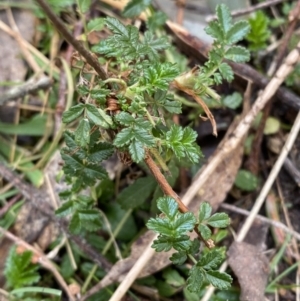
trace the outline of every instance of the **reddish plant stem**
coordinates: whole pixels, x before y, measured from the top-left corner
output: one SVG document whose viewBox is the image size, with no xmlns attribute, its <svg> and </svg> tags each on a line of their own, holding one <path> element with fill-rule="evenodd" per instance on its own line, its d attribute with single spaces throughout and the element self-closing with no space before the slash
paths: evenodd
<svg viewBox="0 0 300 301">
<path fill-rule="evenodd" d="M 174 191 L 164 176 L 161 172 L 159 168 L 156 164 L 148 152 L 144 160 L 152 174 L 161 188 L 164 193 L 165 194 L 171 196 L 177 203 L 179 207 L 179 210 L 183 213 L 185 213 L 189 211 L 187 207 L 183 204 L 180 198 Z"/>
<path fill-rule="evenodd" d="M 68 30 L 65 25 L 56 15 L 47 3 L 43 0 L 36 0 L 36 1 L 40 6 L 43 10 L 44 12 L 51 21 L 56 29 L 59 31 L 69 44 L 70 43 L 75 48 L 82 57 L 84 57 L 88 64 L 93 67 L 98 74 L 101 79 L 103 80 L 107 79 L 107 75 L 103 68 L 101 66 L 96 57 L 93 56 L 79 41 L 75 39 L 71 33 Z"/>
<path fill-rule="evenodd" d="M 170 196 L 177 202 L 179 209 L 180 212 L 184 213 L 189 212 L 189 210 L 182 202 L 180 198 L 174 191 L 164 176 L 161 172 L 159 168 L 156 164 L 148 152 L 144 160 L 149 169 L 164 193 L 166 195 Z M 208 248 L 212 248 L 214 247 L 214 243 L 211 239 L 205 240 L 200 233 L 196 225 L 194 229 L 198 236 L 199 236 L 200 240 L 202 240 Z"/>
</svg>

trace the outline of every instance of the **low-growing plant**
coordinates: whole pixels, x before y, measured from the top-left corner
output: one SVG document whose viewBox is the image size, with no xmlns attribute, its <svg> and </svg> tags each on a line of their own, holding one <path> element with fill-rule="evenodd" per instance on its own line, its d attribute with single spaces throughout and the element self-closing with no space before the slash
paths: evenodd
<svg viewBox="0 0 300 301">
<path fill-rule="evenodd" d="M 177 251 L 170 259 L 175 264 L 183 264 L 188 258 L 193 264 L 187 282 L 189 290 L 198 292 L 202 283 L 209 283 L 221 289 L 228 288 L 231 282 L 231 276 L 216 270 L 224 257 L 224 249 L 214 248 L 199 256 L 200 239 L 210 246 L 211 228 L 226 227 L 229 223 L 229 217 L 224 213 L 211 214 L 212 209 L 208 203 L 202 203 L 197 217 L 186 208 L 169 186 L 160 170 L 168 172 L 168 162 L 175 157 L 179 161 L 189 161 L 193 164 L 197 163 L 203 154 L 196 142 L 197 134 L 192 128 L 180 126 L 171 122 L 172 114 L 181 114 L 181 103 L 174 98 L 175 91 L 170 89 L 171 86 L 192 96 L 204 109 L 214 126 L 213 116 L 200 97 L 205 96 L 220 99 L 212 87 L 224 80 L 230 81 L 234 78 L 232 68 L 222 60 L 226 59 L 238 62 L 243 62 L 249 60 L 249 52 L 243 47 L 234 45 L 248 33 L 250 27 L 246 21 L 233 22 L 228 8 L 224 5 L 219 5 L 216 10 L 218 19 L 210 23 L 205 31 L 215 39 L 207 62 L 202 66 L 198 66 L 180 75 L 177 65 L 166 61 L 162 54 L 170 46 L 167 37 L 157 37 L 148 29 L 141 38 L 138 28 L 131 25 L 124 26 L 118 19 L 110 17 L 105 18 L 105 25 L 113 34 L 92 48 L 93 52 L 109 60 L 107 78 L 102 79 L 83 71 L 77 88 L 82 101 L 63 114 L 63 122 L 67 124 L 78 122 L 75 130 L 65 132 L 66 147 L 62 149 L 61 154 L 64 161 L 63 169 L 66 179 L 71 188 L 60 195 L 66 201 L 56 212 L 58 216 L 70 216 L 70 230 L 75 233 L 82 233 L 86 231 L 95 231 L 101 227 L 101 217 L 99 211 L 94 205 L 94 200 L 80 192 L 107 178 L 107 173 L 101 164 L 116 152 L 124 164 L 145 162 L 166 196 L 158 198 L 157 205 L 162 214 L 158 217 L 150 219 L 146 226 L 159 234 L 153 245 L 157 252 L 173 249 Z M 195 229 L 200 238 L 192 241 L 188 234 Z M 81 59 L 76 63 L 84 70 L 89 71 Z M 129 9 L 126 14 L 133 12 Z"/>
<path fill-rule="evenodd" d="M 251 28 L 246 21 L 233 22 L 228 8 L 221 3 L 216 9 L 218 19 L 210 23 L 205 31 L 215 39 L 207 61 L 203 66 L 196 66 L 192 70 L 182 73 L 177 64 L 168 62 L 164 53 L 171 46 L 166 36 L 157 37 L 152 31 L 161 25 L 150 18 L 147 23 L 149 29 L 141 36 L 137 27 L 130 25 L 124 25 L 117 19 L 110 17 L 93 20 L 86 27 L 88 31 L 98 30 L 105 25 L 113 34 L 93 47 L 92 51 L 106 61 L 106 71 L 99 65 L 96 55 L 88 58 L 74 55 L 75 67 L 81 70 L 77 91 L 80 96 L 80 101 L 63 114 L 63 121 L 71 130 L 64 131 L 65 146 L 60 152 L 64 161 L 63 172 L 69 188 L 60 194 L 63 203 L 56 211 L 57 216 L 70 218 L 69 229 L 73 233 L 82 235 L 99 230 L 102 226 L 102 215 L 95 203 L 98 197 L 86 195 L 86 188 L 93 190 L 98 181 L 105 181 L 109 176 L 102 163 L 116 153 L 123 164 L 129 165 L 133 163 L 146 165 L 165 195 L 157 199 L 157 206 L 161 213 L 158 217 L 150 219 L 147 224 L 148 228 L 158 233 L 158 238 L 154 241 L 153 246 L 157 252 L 176 250 L 170 259 L 175 264 L 182 264 L 188 259 L 192 264 L 187 281 L 187 288 L 193 292 L 199 292 L 203 284 L 209 283 L 220 289 L 229 288 L 232 280 L 230 275 L 216 271 L 225 256 L 225 248 L 213 248 L 212 235 L 212 228 L 223 228 L 229 226 L 229 217 L 224 213 L 212 214 L 212 207 L 206 202 L 201 204 L 197 216 L 190 212 L 170 186 L 165 176 L 169 175 L 171 162 L 197 164 L 202 156 L 201 150 L 197 143 L 197 134 L 190 126 L 183 127 L 172 122 L 172 115 L 181 113 L 181 102 L 174 97 L 178 90 L 192 97 L 202 107 L 213 125 L 213 134 L 218 135 L 212 114 L 201 96 L 220 100 L 219 96 L 212 88 L 224 80 L 231 81 L 234 76 L 232 69 L 223 59 L 231 60 L 235 62 L 246 62 L 250 57 L 248 49 L 234 45 L 243 39 Z M 124 13 L 126 17 L 136 16 L 149 6 L 151 1 L 135 1 L 129 1 Z M 141 204 L 135 197 L 133 205 L 126 203 L 126 208 L 133 208 Z M 192 241 L 188 233 L 194 230 L 199 237 Z M 208 247 L 200 252 L 200 241 Z M 29 264 L 30 257 L 26 252 L 25 263 Z M 164 20 L 164 15 L 159 15 L 159 20 Z M 7 275 L 11 274 L 12 269 L 7 269 Z M 80 5 L 80 12 L 84 11 L 84 6 Z"/>
</svg>

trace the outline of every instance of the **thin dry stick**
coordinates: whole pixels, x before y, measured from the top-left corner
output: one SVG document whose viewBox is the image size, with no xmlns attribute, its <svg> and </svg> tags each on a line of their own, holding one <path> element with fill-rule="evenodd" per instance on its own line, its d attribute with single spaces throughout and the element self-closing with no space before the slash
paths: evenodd
<svg viewBox="0 0 300 301">
<path fill-rule="evenodd" d="M 257 219 L 269 225 L 271 225 L 277 228 L 281 229 L 285 232 L 292 235 L 294 237 L 298 240 L 300 241 L 300 234 L 297 232 L 291 229 L 283 223 L 276 221 L 270 219 L 260 215 L 257 215 L 256 218 Z M 250 215 L 250 211 L 245 210 L 229 204 L 224 203 L 220 205 L 221 208 L 243 215 L 248 216 Z"/>
<path fill-rule="evenodd" d="M 279 3 L 283 2 L 285 0 L 265 0 L 264 2 L 254 5 L 253 5 L 248 8 L 235 10 L 231 12 L 231 16 L 234 17 L 241 16 L 247 14 L 248 14 L 257 10 L 265 8 L 276 5 Z M 206 17 L 206 21 L 209 22 L 216 19 L 218 17 L 215 15 L 211 15 Z"/>
<path fill-rule="evenodd" d="M 44 76 L 38 79 L 36 78 L 31 78 L 26 82 L 21 85 L 14 87 L 5 93 L 0 96 L 0 106 L 4 104 L 8 101 L 16 99 L 25 96 L 25 95 L 36 91 L 41 89 L 45 89 L 49 88 L 52 84 L 52 80 L 48 77 Z"/>
<path fill-rule="evenodd" d="M 21 39 L 24 46 L 40 60 L 46 65 L 50 65 L 50 63 L 49 59 L 45 56 L 32 45 L 21 37 L 20 35 L 19 38 L 20 39 Z M 8 26 L 3 22 L 0 19 L 0 29 L 2 30 L 12 37 L 16 39 L 16 33 Z M 53 69 L 56 73 L 57 72 L 59 71 L 57 67 L 55 66 L 54 65 Z"/>
<path fill-rule="evenodd" d="M 100 78 L 104 80 L 108 78 L 107 77 L 106 73 L 102 67 L 101 66 L 96 57 L 95 57 L 77 40 L 73 37 L 73 36 L 68 30 L 62 21 L 56 15 L 52 10 L 48 4 L 43 0 L 36 0 L 43 10 L 47 16 L 52 22 L 55 27 L 63 36 L 67 41 L 69 43 L 78 51 L 80 55 L 85 58 L 88 64 L 93 67 L 100 77 Z"/>
<path fill-rule="evenodd" d="M 237 236 L 236 241 L 239 242 L 243 241 L 249 230 L 259 211 L 277 176 L 284 162 L 284 161 L 292 147 L 296 138 L 297 138 L 300 128 L 300 112 L 299 112 L 286 142 L 282 149 L 281 153 L 272 169 L 270 174 L 261 191 L 258 197 L 255 202 L 250 214 L 246 220 Z M 209 287 L 209 288 L 204 296 L 200 301 L 209 301 L 215 289 L 214 287 Z M 224 262 L 219 270 L 223 272 L 227 269 L 228 263 Z"/>
<path fill-rule="evenodd" d="M 132 284 L 137 278 L 141 271 L 150 260 L 155 253 L 155 249 L 151 248 L 152 242 L 146 247 L 146 252 L 143 252 L 142 254 L 134 265 L 124 279 L 112 296 L 109 300 L 110 301 L 118 301 L 122 299 L 122 298 L 126 293 Z M 155 235 L 154 239 L 156 239 L 158 235 Z"/>
<path fill-rule="evenodd" d="M 24 41 L 21 36 L 18 28 L 16 23 L 15 22 L 11 9 L 9 9 L 11 8 L 7 9 L 7 16 L 11 26 L 14 32 L 14 37 L 18 44 L 23 54 L 23 55 L 27 62 L 35 73 L 41 73 L 42 71 L 38 64 L 37 63 L 34 58 L 28 50 L 26 46 L 23 41 Z"/>
<path fill-rule="evenodd" d="M 239 242 L 243 241 L 251 226 L 263 203 L 273 184 L 284 162 L 284 161 L 292 147 L 300 129 L 300 112 L 299 112 L 290 133 L 286 142 L 275 164 L 272 169 L 268 178 L 261 191 L 259 196 L 256 201 L 251 211 L 251 213 L 245 222 L 237 237 L 236 241 Z"/>
<path fill-rule="evenodd" d="M 5 236 L 9 239 L 17 244 L 22 246 L 33 253 L 34 255 L 38 256 L 38 261 L 44 268 L 48 270 L 53 274 L 57 281 L 66 293 L 70 301 L 75 301 L 74 297 L 71 293 L 67 284 L 64 279 L 59 273 L 55 267 L 49 259 L 40 251 L 36 249 L 18 237 L 7 231 L 4 228 L 0 227 L 0 233 Z"/>
</svg>

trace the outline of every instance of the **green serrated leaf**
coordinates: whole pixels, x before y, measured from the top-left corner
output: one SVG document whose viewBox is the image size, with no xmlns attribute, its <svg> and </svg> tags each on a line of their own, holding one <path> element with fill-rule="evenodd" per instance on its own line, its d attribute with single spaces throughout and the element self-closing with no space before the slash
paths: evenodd
<svg viewBox="0 0 300 301">
<path fill-rule="evenodd" d="M 175 219 L 174 223 L 174 227 L 176 231 L 178 234 L 183 233 L 188 231 L 192 231 L 196 223 L 196 219 L 193 213 L 192 212 L 189 212 L 181 214 Z"/>
<path fill-rule="evenodd" d="M 129 113 L 125 112 L 121 112 L 115 116 L 115 120 L 124 125 L 128 125 L 127 126 L 131 125 L 135 123 L 135 120 Z"/>
<path fill-rule="evenodd" d="M 89 9 L 91 5 L 91 0 L 77 0 L 77 2 L 79 6 L 80 12 L 82 13 L 86 13 Z"/>
<path fill-rule="evenodd" d="M 148 131 L 139 128 L 135 128 L 135 130 L 133 132 L 134 138 L 146 146 L 150 147 L 154 146 L 155 142 L 154 137 L 148 133 Z"/>
<path fill-rule="evenodd" d="M 89 148 L 87 158 L 86 158 L 88 162 L 94 164 L 98 164 L 107 159 L 112 155 L 114 151 L 114 147 L 109 143 L 103 142 L 102 142 L 95 144 L 93 147 Z"/>
<path fill-rule="evenodd" d="M 140 178 L 138 179 L 132 184 L 123 190 L 118 196 L 117 200 L 120 204 L 123 209 L 134 209 L 141 205 L 143 203 L 148 199 L 155 188 L 156 184 L 156 181 L 152 178 L 154 177 L 143 177 L 145 178 Z"/>
<path fill-rule="evenodd" d="M 199 224 L 198 229 L 200 233 L 204 240 L 207 240 L 211 238 L 212 233 L 209 227 L 203 224 Z"/>
<path fill-rule="evenodd" d="M 8 288 L 14 289 L 19 288 L 25 286 L 31 285 L 38 282 L 41 276 L 37 272 L 38 266 L 31 263 L 32 252 L 28 251 L 24 251 L 23 253 L 17 253 L 14 246 L 10 251 L 8 256 L 5 262 L 4 274 L 6 278 L 6 284 Z"/>
<path fill-rule="evenodd" d="M 206 220 L 210 217 L 212 212 L 212 208 L 210 204 L 207 202 L 202 202 L 199 209 L 199 216 L 198 214 L 199 223 L 201 223 L 205 220 Z"/>
<path fill-rule="evenodd" d="M 126 27 L 117 19 L 112 17 L 107 17 L 106 19 L 106 23 L 109 29 L 115 34 L 117 34 L 123 36 L 128 36 L 128 31 Z"/>
<path fill-rule="evenodd" d="M 145 157 L 145 151 L 144 147 L 142 143 L 138 141 L 132 141 L 129 145 L 129 152 L 133 161 L 137 163 L 141 162 Z"/>
<path fill-rule="evenodd" d="M 168 18 L 168 17 L 164 12 L 160 11 L 155 11 L 147 20 L 147 26 L 152 32 L 154 31 L 165 24 Z"/>
<path fill-rule="evenodd" d="M 232 19 L 230 11 L 228 7 L 224 4 L 219 4 L 221 5 L 217 5 L 216 12 L 221 29 L 223 30 L 226 35 L 227 35 L 227 32 L 231 29 L 232 25 Z"/>
<path fill-rule="evenodd" d="M 170 224 L 168 219 L 162 218 L 150 218 L 147 224 L 148 229 L 152 230 L 155 232 L 165 236 L 174 236 L 173 232 L 174 232 L 172 227 Z"/>
<path fill-rule="evenodd" d="M 102 30 L 105 24 L 105 19 L 103 18 L 97 18 L 90 20 L 87 24 L 87 28 L 88 32 L 98 31 Z"/>
<path fill-rule="evenodd" d="M 262 11 L 258 11 L 248 20 L 250 24 L 251 30 L 246 37 L 246 39 L 249 43 L 249 49 L 255 51 L 266 48 L 268 39 L 270 38 L 271 32 L 268 27 L 269 27 L 270 20 L 269 19 L 267 15 Z"/>
<path fill-rule="evenodd" d="M 211 226 L 211 227 L 220 228 L 224 228 L 230 225 L 230 220 L 227 214 L 223 212 L 221 213 L 216 213 L 211 216 L 207 221 L 207 224 Z"/>
<path fill-rule="evenodd" d="M 220 23 L 216 20 L 211 22 L 210 22 L 206 28 L 205 27 L 205 32 L 209 35 L 216 39 L 216 40 L 223 41 L 225 37 L 224 36 L 224 32 L 220 25 Z"/>
<path fill-rule="evenodd" d="M 151 4 L 151 0 L 132 0 L 128 2 L 123 11 L 123 15 L 127 18 L 133 18 L 138 16 Z"/>
<path fill-rule="evenodd" d="M 170 260 L 171 260 L 173 264 L 178 265 L 182 265 L 187 259 L 187 257 L 186 252 L 176 252 L 175 254 L 174 252 L 170 258 Z"/>
<path fill-rule="evenodd" d="M 151 89 L 159 89 L 163 90 L 167 89 L 169 84 L 178 74 L 178 70 L 175 64 L 172 64 L 168 62 L 164 63 L 156 63 L 151 65 L 145 70 L 144 71 L 144 75 L 142 81 L 143 81 L 143 85 L 147 88 L 147 90 L 151 91 Z"/>
<path fill-rule="evenodd" d="M 187 280 L 187 288 L 190 292 L 194 292 L 199 293 L 201 290 L 205 279 L 204 274 L 201 268 L 200 268 L 196 265 L 192 267 L 189 272 L 189 276 Z"/>
<path fill-rule="evenodd" d="M 144 35 L 144 40 L 143 42 L 145 54 L 147 54 L 149 59 L 152 60 L 154 60 L 158 58 L 158 51 L 161 51 L 166 49 L 170 47 L 167 37 L 163 37 L 155 38 L 151 32 L 147 31 Z"/>
<path fill-rule="evenodd" d="M 76 209 L 76 207 L 73 200 L 69 200 L 69 201 L 63 203 L 55 212 L 55 214 L 59 217 L 64 217 L 69 215 L 73 213 Z"/>
<path fill-rule="evenodd" d="M 93 186 L 97 179 L 107 179 L 107 172 L 101 166 L 88 163 L 86 163 L 75 154 L 70 154 L 63 150 L 61 151 L 62 158 L 65 162 L 63 169 L 66 175 L 77 178 L 77 184 L 80 187 Z"/>
<path fill-rule="evenodd" d="M 238 171 L 234 184 L 239 188 L 245 191 L 254 191 L 258 186 L 258 179 L 255 175 L 250 172 L 242 169 Z"/>
<path fill-rule="evenodd" d="M 200 260 L 198 261 L 197 266 L 201 267 L 206 270 L 217 269 L 224 259 L 224 256 L 222 250 L 216 249 L 212 249 L 214 250 L 209 250 L 209 252 L 201 256 Z"/>
<path fill-rule="evenodd" d="M 205 277 L 207 281 L 215 287 L 219 289 L 229 289 L 231 286 L 232 281 L 232 277 L 229 274 L 220 272 L 218 271 L 208 270 L 210 271 L 206 271 Z"/>
<path fill-rule="evenodd" d="M 236 22 L 230 29 L 227 33 L 226 36 L 227 42 L 228 44 L 232 44 L 236 43 L 241 40 L 248 34 L 250 30 L 250 26 L 248 22 L 243 20 Z"/>
<path fill-rule="evenodd" d="M 166 215 L 169 219 L 173 220 L 178 212 L 178 205 L 176 201 L 172 198 L 169 196 L 164 196 L 166 197 L 162 197 L 157 200 L 157 205 L 158 209 Z"/>
<path fill-rule="evenodd" d="M 188 235 L 184 235 L 177 237 L 172 237 L 168 236 L 160 235 L 157 240 L 154 241 L 152 247 L 156 249 L 157 252 L 165 251 L 169 251 L 172 247 L 173 248 L 178 251 L 186 251 L 190 248 L 191 244 L 191 242 Z"/>
<path fill-rule="evenodd" d="M 84 105 L 83 104 L 79 104 L 77 105 L 72 107 L 67 111 L 63 113 L 62 119 L 63 123 L 69 123 L 73 121 L 78 118 L 78 117 L 82 115 L 84 109 Z"/>
<path fill-rule="evenodd" d="M 121 147 L 130 143 L 134 137 L 134 133 L 133 128 L 124 128 L 117 134 L 114 141 L 114 145 L 117 147 Z"/>
<path fill-rule="evenodd" d="M 98 108 L 98 110 L 94 105 L 88 104 L 85 105 L 86 109 L 86 112 L 87 116 L 91 122 L 92 121 L 95 124 L 107 129 L 111 127 L 113 124 L 112 118 L 108 115 L 103 110 Z"/>
<path fill-rule="evenodd" d="M 237 92 L 232 93 L 234 94 L 228 95 L 227 95 L 222 101 L 225 106 L 231 109 L 237 109 L 241 104 L 243 99 L 241 94 Z"/>
<path fill-rule="evenodd" d="M 234 74 L 231 67 L 226 63 L 222 63 L 219 67 L 220 74 L 221 74 L 223 78 L 229 82 L 231 82 L 234 78 Z"/>
<path fill-rule="evenodd" d="M 232 46 L 226 51 L 225 56 L 225 58 L 233 61 L 236 62 L 240 63 L 248 61 L 250 58 L 250 53 L 246 48 L 239 46 Z"/>
<path fill-rule="evenodd" d="M 164 109 L 173 114 L 180 114 L 182 111 L 182 106 L 180 102 L 179 101 L 166 99 L 163 105 Z"/>
<path fill-rule="evenodd" d="M 88 119 L 85 118 L 81 120 L 75 132 L 75 140 L 78 145 L 82 147 L 85 147 L 90 141 L 90 124 L 88 120 Z"/>
<path fill-rule="evenodd" d="M 98 211 L 93 209 L 85 209 L 83 210 L 77 210 L 73 215 L 70 222 L 69 226 L 69 230 L 74 234 L 78 234 L 85 230 L 91 232 L 95 231 L 100 229 L 102 225 L 101 218 L 101 217 Z"/>
</svg>

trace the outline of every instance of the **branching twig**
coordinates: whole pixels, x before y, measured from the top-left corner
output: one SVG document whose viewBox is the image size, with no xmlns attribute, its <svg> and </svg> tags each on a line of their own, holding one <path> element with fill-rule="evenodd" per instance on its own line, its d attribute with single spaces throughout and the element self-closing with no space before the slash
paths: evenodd
<svg viewBox="0 0 300 301">
<path fill-rule="evenodd" d="M 234 17 L 236 17 L 244 15 L 249 14 L 257 10 L 265 8 L 272 6 L 274 6 L 284 1 L 285 0 L 265 0 L 264 2 L 253 5 L 248 8 L 235 10 L 231 12 L 231 16 Z M 216 19 L 217 18 L 216 15 L 210 15 L 206 17 L 206 21 L 209 22 Z"/>
<path fill-rule="evenodd" d="M 62 21 L 56 15 L 52 10 L 48 4 L 43 0 L 36 0 L 43 10 L 47 16 L 52 22 L 55 27 L 63 36 L 67 41 L 69 43 L 77 50 L 82 57 L 84 57 L 88 64 L 93 67 L 100 77 L 100 78 L 104 80 L 108 78 L 107 77 L 106 73 L 102 67 L 101 66 L 96 57 L 91 54 L 78 40 L 76 40 L 68 30 Z"/>
<path fill-rule="evenodd" d="M 17 237 L 11 233 L 0 227 L 0 233 L 17 244 L 32 252 L 34 255 L 38 257 L 38 261 L 40 265 L 51 272 L 64 291 L 65 291 L 70 301 L 75 301 L 74 297 L 71 293 L 67 284 L 64 279 L 59 273 L 55 267 L 49 259 L 40 251 L 30 245 L 21 239 Z"/>
<path fill-rule="evenodd" d="M 293 236 L 298 240 L 300 241 L 300 234 L 297 232 L 290 229 L 284 224 L 280 222 L 270 219 L 260 215 L 257 215 L 256 218 L 257 219 L 269 225 L 271 225 L 277 228 L 281 229 L 287 233 L 291 234 Z M 250 214 L 250 212 L 241 208 L 228 204 L 224 203 L 220 205 L 221 208 L 240 214 L 245 216 L 249 216 Z"/>
<path fill-rule="evenodd" d="M 2 95 L 0 97 L 0 106 L 4 104 L 8 101 L 17 99 L 26 95 L 34 92 L 41 89 L 48 89 L 52 84 L 52 80 L 48 77 L 44 76 L 38 79 L 34 78 L 30 79 L 26 82 L 21 85 L 14 87 Z"/>
</svg>

